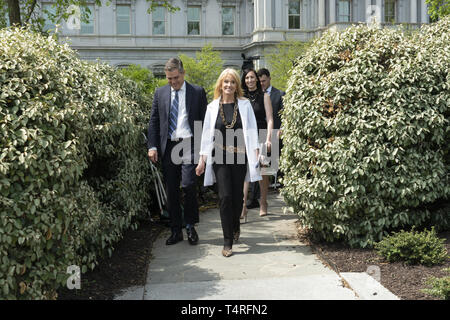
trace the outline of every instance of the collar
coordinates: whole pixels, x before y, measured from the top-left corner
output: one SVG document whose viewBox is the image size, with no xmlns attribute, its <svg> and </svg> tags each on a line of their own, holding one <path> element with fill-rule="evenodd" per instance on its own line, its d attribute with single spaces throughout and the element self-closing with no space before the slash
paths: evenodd
<svg viewBox="0 0 450 320">
<path fill-rule="evenodd" d="M 272 86 L 269 86 L 266 90 L 267 93 L 270 94 L 272 90 Z"/>
<path fill-rule="evenodd" d="M 186 88 L 186 81 L 184 81 L 182 86 L 181 87 L 178 91 L 179 93 L 184 92 L 185 92 Z M 175 92 L 177 90 L 175 90 L 171 87 L 170 86 L 171 90 L 171 94 Z"/>
</svg>

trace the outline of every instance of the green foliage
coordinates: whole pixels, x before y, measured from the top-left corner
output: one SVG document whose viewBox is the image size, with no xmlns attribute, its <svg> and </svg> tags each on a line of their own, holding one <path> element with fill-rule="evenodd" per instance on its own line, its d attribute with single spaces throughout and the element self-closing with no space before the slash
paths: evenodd
<svg viewBox="0 0 450 320">
<path fill-rule="evenodd" d="M 450 275 L 441 278 L 433 277 L 427 280 L 427 285 L 432 287 L 431 288 L 423 289 L 423 292 L 441 298 L 441 299 L 450 300 Z M 450 274 L 450 268 L 447 268 L 443 270 L 447 272 Z"/>
<path fill-rule="evenodd" d="M 450 2 L 447 0 L 425 0 L 428 5 L 428 13 L 430 16 L 432 20 L 437 20 L 438 18 L 442 18 L 446 16 L 450 15 Z"/>
<path fill-rule="evenodd" d="M 151 98 L 156 88 L 163 85 L 167 83 L 167 79 L 159 79 L 153 76 L 152 72 L 148 68 L 143 68 L 139 65 L 130 65 L 126 68 L 120 69 L 120 72 L 126 77 L 133 80 L 146 95 Z"/>
<path fill-rule="evenodd" d="M 294 208 L 304 226 L 310 228 L 317 238 L 329 241 L 344 241 L 353 246 L 367 247 L 380 240 L 392 230 L 414 226 L 435 226 L 440 229 L 450 228 L 450 185 L 449 181 L 450 97 L 450 17 L 433 24 L 423 26 L 419 32 L 406 37 L 401 31 L 354 26 L 342 32 L 329 31 L 316 41 L 298 62 L 289 81 L 282 114 L 284 145 L 280 162 L 281 169 L 284 173 L 282 193 L 287 203 Z"/>
<path fill-rule="evenodd" d="M 107 65 L 89 63 L 81 60 L 67 45 L 60 45 L 54 37 L 44 37 L 21 29 L 10 28 L 0 30 L 0 276 L 0 299 L 53 299 L 58 287 L 66 284 L 68 265 L 79 265 L 83 272 L 96 266 L 99 257 L 112 252 L 114 243 L 121 239 L 123 231 L 135 225 L 134 219 L 147 213 L 151 180 L 142 137 L 150 114 L 150 105 L 147 97 L 141 93 L 135 82 L 127 79 Z"/>
<path fill-rule="evenodd" d="M 413 229 L 411 232 L 402 231 L 398 232 L 386 237 L 374 246 L 380 256 L 385 258 L 390 262 L 404 261 L 407 264 L 421 264 L 426 266 L 430 266 L 444 263 L 448 258 L 447 251 L 444 245 L 444 239 L 438 238 L 433 227 L 431 231 L 425 230 L 422 232 L 418 232 Z"/>
<path fill-rule="evenodd" d="M 180 58 L 182 61 L 186 74 L 185 79 L 189 82 L 203 87 L 207 94 L 208 101 L 211 101 L 213 97 L 214 89 L 215 84 L 222 70 L 223 63 L 220 52 L 214 50 L 211 44 L 204 46 L 201 51 L 196 52 L 196 58 L 192 58 L 184 54 L 180 54 Z"/>
<path fill-rule="evenodd" d="M 265 54 L 267 58 L 268 68 L 271 73 L 271 84 L 280 90 L 285 91 L 287 87 L 287 82 L 290 76 L 293 67 L 296 60 L 304 54 L 312 42 L 308 42 L 296 41 L 292 40 L 290 41 L 286 41 L 279 43 L 276 47 L 272 49 L 268 49 Z"/>
</svg>

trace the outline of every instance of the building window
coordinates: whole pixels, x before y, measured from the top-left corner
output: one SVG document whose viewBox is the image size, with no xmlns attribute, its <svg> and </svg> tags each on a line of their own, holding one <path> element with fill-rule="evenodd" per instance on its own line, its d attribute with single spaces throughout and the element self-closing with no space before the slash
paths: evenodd
<svg viewBox="0 0 450 320">
<path fill-rule="evenodd" d="M 301 1 L 294 1 L 290 0 L 289 3 L 288 21 L 289 25 L 289 29 L 300 29 L 300 15 Z"/>
<path fill-rule="evenodd" d="M 43 31 L 46 31 L 55 29 L 55 24 L 51 21 L 50 17 L 54 18 L 56 13 L 56 8 L 51 5 L 53 4 L 50 4 L 46 3 L 48 4 L 43 4 L 43 14 L 44 22 Z"/>
<path fill-rule="evenodd" d="M 165 35 L 165 25 L 166 15 L 165 8 L 160 6 L 161 7 L 156 7 L 154 11 L 152 13 L 152 18 L 153 26 L 152 31 L 153 35 Z"/>
<path fill-rule="evenodd" d="M 385 0 L 384 15 L 384 22 L 389 23 L 395 23 L 396 19 L 396 1 L 394 0 Z"/>
<path fill-rule="evenodd" d="M 200 17 L 201 7 L 197 6 L 188 6 L 187 11 L 187 25 L 188 35 L 200 35 Z"/>
<path fill-rule="evenodd" d="M 351 1 L 349 0 L 339 0 L 338 5 L 338 22 L 350 22 L 351 20 Z"/>
<path fill-rule="evenodd" d="M 81 19 L 81 25 L 80 34 L 94 34 L 94 20 L 95 14 L 94 9 L 94 5 L 87 5 L 87 7 L 82 7 L 81 10 L 81 15 L 82 17 L 86 15 L 88 16 L 88 20 L 89 21 L 85 22 Z M 88 11 L 87 9 L 89 9 L 89 13 Z"/>
<path fill-rule="evenodd" d="M 130 18 L 131 9 L 130 5 L 117 5 L 116 10 L 116 26 L 117 34 L 120 35 L 127 35 L 131 34 L 131 16 Z"/>
<path fill-rule="evenodd" d="M 222 34 L 225 35 L 234 35 L 234 8 L 232 7 L 223 7 L 222 10 Z"/>
</svg>

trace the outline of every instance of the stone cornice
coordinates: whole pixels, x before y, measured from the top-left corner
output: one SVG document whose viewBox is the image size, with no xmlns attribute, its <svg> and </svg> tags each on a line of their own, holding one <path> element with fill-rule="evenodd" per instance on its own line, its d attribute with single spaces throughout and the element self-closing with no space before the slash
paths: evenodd
<svg viewBox="0 0 450 320">
<path fill-rule="evenodd" d="M 243 1 L 241 0 L 217 0 L 218 3 L 224 5 L 238 5 Z"/>
<path fill-rule="evenodd" d="M 206 6 L 206 5 L 208 2 L 208 0 L 184 0 L 185 6 L 187 7 L 189 5 L 197 5 Z"/>
</svg>

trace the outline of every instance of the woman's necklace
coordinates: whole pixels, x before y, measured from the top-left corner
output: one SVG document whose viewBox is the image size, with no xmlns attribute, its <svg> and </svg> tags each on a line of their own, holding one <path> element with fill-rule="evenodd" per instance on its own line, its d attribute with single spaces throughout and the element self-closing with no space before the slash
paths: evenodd
<svg viewBox="0 0 450 320">
<path fill-rule="evenodd" d="M 234 101 L 234 110 L 232 122 L 229 124 L 227 124 L 224 113 L 222 100 L 221 99 L 219 103 L 220 109 L 220 114 L 223 122 L 226 128 L 229 129 L 233 128 L 236 122 L 237 118 L 237 110 L 238 110 L 236 101 Z"/>
<path fill-rule="evenodd" d="M 257 96 L 257 92 L 256 90 L 252 92 L 248 91 L 248 97 L 250 100 L 250 101 L 254 103 L 256 100 Z"/>
</svg>

